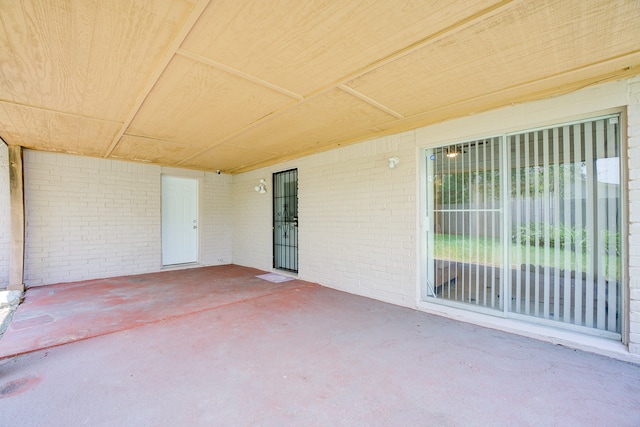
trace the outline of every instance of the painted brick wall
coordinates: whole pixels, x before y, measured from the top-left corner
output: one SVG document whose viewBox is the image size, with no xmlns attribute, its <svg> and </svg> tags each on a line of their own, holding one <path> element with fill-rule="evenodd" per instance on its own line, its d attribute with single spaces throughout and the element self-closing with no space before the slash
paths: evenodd
<svg viewBox="0 0 640 427">
<path fill-rule="evenodd" d="M 627 130 L 628 138 L 629 209 L 629 281 L 630 299 L 629 306 L 630 310 L 629 347 L 629 352 L 640 355 L 640 77 L 629 80 L 627 114 L 628 126 Z"/>
<path fill-rule="evenodd" d="M 200 193 L 201 197 L 200 219 L 201 229 L 200 239 L 201 261 L 203 265 L 213 265 L 230 264 L 232 260 L 233 213 L 232 204 L 232 186 L 233 176 L 224 174 L 206 173 L 201 181 L 202 188 Z"/>
<path fill-rule="evenodd" d="M 9 184 L 9 175 L 8 148 L 4 143 L 0 142 L 0 289 L 5 289 L 9 281 L 10 231 L 10 213 Z"/>
<path fill-rule="evenodd" d="M 311 156 L 301 163 L 299 200 L 301 224 L 300 229 L 300 266 L 303 278 L 319 282 L 331 287 L 406 306 L 415 306 L 416 296 L 415 274 L 416 258 L 416 153 L 414 132 L 408 132 Z M 397 156 L 401 162 L 393 169 L 388 168 L 388 157 Z"/>
<path fill-rule="evenodd" d="M 159 271 L 161 267 L 161 174 L 164 170 L 157 166 L 52 153 L 45 153 L 25 150 L 25 194 L 27 229 L 25 248 L 25 284 L 30 286 Z M 201 209 L 200 259 L 203 265 L 231 263 L 231 176 L 195 172 L 200 181 Z M 195 171 L 186 171 L 192 176 Z"/>
<path fill-rule="evenodd" d="M 415 306 L 416 224 L 416 151 L 413 131 L 310 156 L 305 158 L 237 176 L 234 183 L 234 263 L 270 270 L 272 265 L 271 206 L 271 184 L 266 195 L 257 194 L 252 188 L 264 177 L 270 185 L 272 173 L 297 167 L 299 184 L 299 242 L 299 278 L 339 289 L 406 306 Z M 400 162 L 395 169 L 389 170 L 387 158 L 398 155 Z"/>
<path fill-rule="evenodd" d="M 30 286 L 156 271 L 160 266 L 160 218 L 161 184 L 159 167 L 148 165 L 60 154 L 38 152 L 25 150 L 24 162 L 26 219 L 27 229 L 25 247 L 25 285 Z"/>
<path fill-rule="evenodd" d="M 290 169 L 287 164 L 281 164 L 275 169 L 264 169 L 234 176 L 233 183 L 233 264 L 248 266 L 264 270 L 270 270 L 272 266 L 271 205 L 272 190 L 271 183 L 271 173 L 274 171 Z M 254 191 L 254 187 L 258 184 L 262 177 L 267 181 L 267 194 L 260 194 Z"/>
</svg>

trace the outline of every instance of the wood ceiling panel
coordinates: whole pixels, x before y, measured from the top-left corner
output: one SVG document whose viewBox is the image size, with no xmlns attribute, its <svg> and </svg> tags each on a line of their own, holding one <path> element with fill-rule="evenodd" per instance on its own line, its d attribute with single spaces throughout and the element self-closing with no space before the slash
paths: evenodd
<svg viewBox="0 0 640 427">
<path fill-rule="evenodd" d="M 358 133 L 366 133 L 369 129 L 377 124 L 395 120 L 393 116 L 379 110 L 343 91 L 337 88 L 318 97 L 305 102 L 242 134 L 227 141 L 226 144 L 247 149 L 257 149 L 280 154 L 313 152 L 338 145 L 338 141 L 349 138 Z"/>
<path fill-rule="evenodd" d="M 0 58 L 0 96 L 1 100 L 120 122 L 130 109 L 153 69 L 193 5 L 187 1 L 161 0 L 92 0 L 71 1 L 59 0 L 3 0 L 0 9 Z"/>
<path fill-rule="evenodd" d="M 17 145 L 43 151 L 63 152 L 91 156 L 101 156 L 118 130 L 121 124 L 93 119 L 8 103 L 0 102 L 0 135 L 9 145 Z"/>
<path fill-rule="evenodd" d="M 629 61 L 640 64 L 640 51 L 639 53 L 621 58 L 605 64 L 598 64 L 587 69 L 581 69 L 572 71 L 546 79 L 532 82 L 524 85 L 505 89 L 465 100 L 457 103 L 453 103 L 406 118 L 400 121 L 390 122 L 380 125 L 376 129 L 380 135 L 386 135 L 417 128 L 423 126 L 503 107 L 547 98 L 568 93 L 593 85 L 635 76 L 640 74 L 640 65 L 633 67 L 628 67 Z M 614 71 L 610 71 L 613 65 Z"/>
<path fill-rule="evenodd" d="M 174 165 L 194 154 L 198 148 L 191 145 L 177 142 L 152 139 L 142 137 L 124 136 L 110 157 L 143 162 L 147 162 L 164 165 Z"/>
<path fill-rule="evenodd" d="M 410 129 L 506 105 L 564 93 L 603 81 L 640 74 L 640 8 L 637 0 L 528 1 L 484 0 L 445 2 L 434 0 L 273 1 L 199 0 L 0 0 L 0 135 L 9 143 L 36 149 L 118 158 L 208 170 L 243 171 L 389 133 Z"/>
<path fill-rule="evenodd" d="M 268 160 L 273 160 L 274 162 L 278 155 L 274 153 L 232 146 L 226 144 L 222 144 L 213 148 L 202 154 L 180 165 L 182 167 L 211 171 L 221 170 L 222 172 L 229 173 L 236 169 Z"/>
<path fill-rule="evenodd" d="M 321 1 L 281 0 L 265 2 L 242 2 L 235 0 L 222 0 L 211 3 L 190 35 L 185 41 L 183 48 L 305 96 L 327 86 L 434 34 L 500 2 L 496 0 L 472 0 L 456 2 L 428 1 L 393 1 L 383 0 Z"/>
<path fill-rule="evenodd" d="M 560 2 L 525 2 L 522 7 L 503 11 L 450 37 L 446 37 L 407 56 L 349 82 L 348 86 L 402 114 L 408 116 L 541 79 L 617 57 L 640 49 L 640 8 L 637 1 L 602 2 L 598 1 Z"/>
<path fill-rule="evenodd" d="M 176 56 L 169 65 L 152 92 L 147 98 L 126 132 L 126 135 L 143 136 L 201 146 L 210 145 L 263 117 L 294 102 L 292 98 L 257 84 L 184 57 Z"/>
</svg>

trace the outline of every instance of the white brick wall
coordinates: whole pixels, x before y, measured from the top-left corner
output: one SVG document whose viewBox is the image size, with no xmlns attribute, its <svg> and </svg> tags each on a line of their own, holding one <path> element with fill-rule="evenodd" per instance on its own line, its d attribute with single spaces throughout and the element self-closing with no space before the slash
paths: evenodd
<svg viewBox="0 0 640 427">
<path fill-rule="evenodd" d="M 300 162 L 299 182 L 300 250 L 299 256 L 301 277 L 335 288 L 406 306 L 415 306 L 416 225 L 416 153 L 414 132 L 401 134 L 378 139 L 309 157 Z M 389 169 L 387 158 L 397 156 L 401 162 L 393 169 Z"/>
<path fill-rule="evenodd" d="M 25 150 L 24 160 L 26 220 L 25 265 L 25 284 L 29 286 L 155 271 L 160 268 L 160 168 L 156 166 Z"/>
<path fill-rule="evenodd" d="M 158 271 L 161 267 L 161 168 L 157 166 L 26 150 L 24 158 L 25 194 L 27 230 L 25 246 L 25 284 L 29 286 Z M 231 246 L 225 221 L 229 221 L 231 177 L 200 173 L 201 177 L 201 196 L 204 209 L 214 209 L 200 217 L 202 264 L 231 263 Z M 221 213 L 219 224 L 217 213 Z"/>
<path fill-rule="evenodd" d="M 9 279 L 9 275 L 10 237 L 10 219 L 9 176 L 8 149 L 4 143 L 0 141 L 0 289 L 4 289 L 8 285 Z"/>
<path fill-rule="evenodd" d="M 232 260 L 233 211 L 232 206 L 232 185 L 233 177 L 229 175 L 210 173 L 205 173 L 201 183 L 201 191 L 200 225 L 201 231 L 200 238 L 201 262 L 205 265 L 213 265 L 230 264 Z"/>
<path fill-rule="evenodd" d="M 629 352 L 640 355 L 640 77 L 629 80 L 627 114 L 628 126 L 627 130 L 628 140 L 629 195 L 629 293 L 630 299 Z"/>
<path fill-rule="evenodd" d="M 270 270 L 272 266 L 272 246 L 271 229 L 272 225 L 271 200 L 272 195 L 271 178 L 272 171 L 289 169 L 288 164 L 282 164 L 276 169 L 255 171 L 234 176 L 233 183 L 233 264 L 248 266 L 264 270 Z M 254 191 L 254 187 L 258 184 L 262 177 L 267 181 L 267 194 L 260 194 Z"/>
<path fill-rule="evenodd" d="M 414 133 L 408 132 L 314 155 L 294 161 L 236 176 L 234 182 L 234 263 L 270 270 L 272 265 L 272 252 L 271 173 L 298 167 L 300 224 L 299 231 L 299 277 L 331 287 L 406 306 L 415 306 L 415 283 L 416 153 Z M 267 180 L 269 195 L 260 195 L 252 189 L 262 177 Z M 394 170 L 389 170 L 387 158 L 398 155 L 400 163 Z"/>
</svg>

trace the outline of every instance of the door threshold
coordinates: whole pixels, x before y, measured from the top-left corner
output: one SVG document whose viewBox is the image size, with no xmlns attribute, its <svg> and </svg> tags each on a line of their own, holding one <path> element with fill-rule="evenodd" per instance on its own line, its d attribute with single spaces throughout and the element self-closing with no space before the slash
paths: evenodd
<svg viewBox="0 0 640 427">
<path fill-rule="evenodd" d="M 161 267 L 161 271 L 176 270 L 186 269 L 191 268 L 203 266 L 203 265 L 198 262 L 192 262 L 188 263 L 185 263 L 168 265 L 164 265 Z"/>
<path fill-rule="evenodd" d="M 291 272 L 291 271 L 276 269 L 274 268 L 270 271 L 273 273 L 279 274 L 285 276 L 294 278 L 298 279 L 298 272 Z"/>
</svg>

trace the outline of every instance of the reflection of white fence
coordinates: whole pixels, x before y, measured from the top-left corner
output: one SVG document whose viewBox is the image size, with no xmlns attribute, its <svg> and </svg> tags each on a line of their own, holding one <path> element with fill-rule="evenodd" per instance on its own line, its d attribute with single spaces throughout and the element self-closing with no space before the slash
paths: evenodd
<svg viewBox="0 0 640 427">
<path fill-rule="evenodd" d="M 543 223 L 550 225 L 558 225 L 563 224 L 563 219 L 567 217 L 570 221 L 566 226 L 584 228 L 587 223 L 587 215 L 592 212 L 586 199 L 559 199 L 555 197 L 523 198 L 511 200 L 509 209 L 513 233 L 521 226 Z M 484 203 L 474 203 L 441 205 L 440 209 L 436 210 L 436 233 L 496 238 L 501 235 L 502 225 L 502 215 L 499 201 Z M 619 197 L 601 199 L 600 203 L 607 203 L 614 202 L 615 206 L 619 206 Z M 613 212 L 615 218 L 619 217 L 619 213 Z"/>
<path fill-rule="evenodd" d="M 487 237 L 499 237 L 501 233 L 502 224 L 499 200 L 487 203 L 479 204 L 459 204 L 443 205 L 441 209 L 434 211 L 435 215 L 436 232 L 446 234 Z"/>
</svg>

